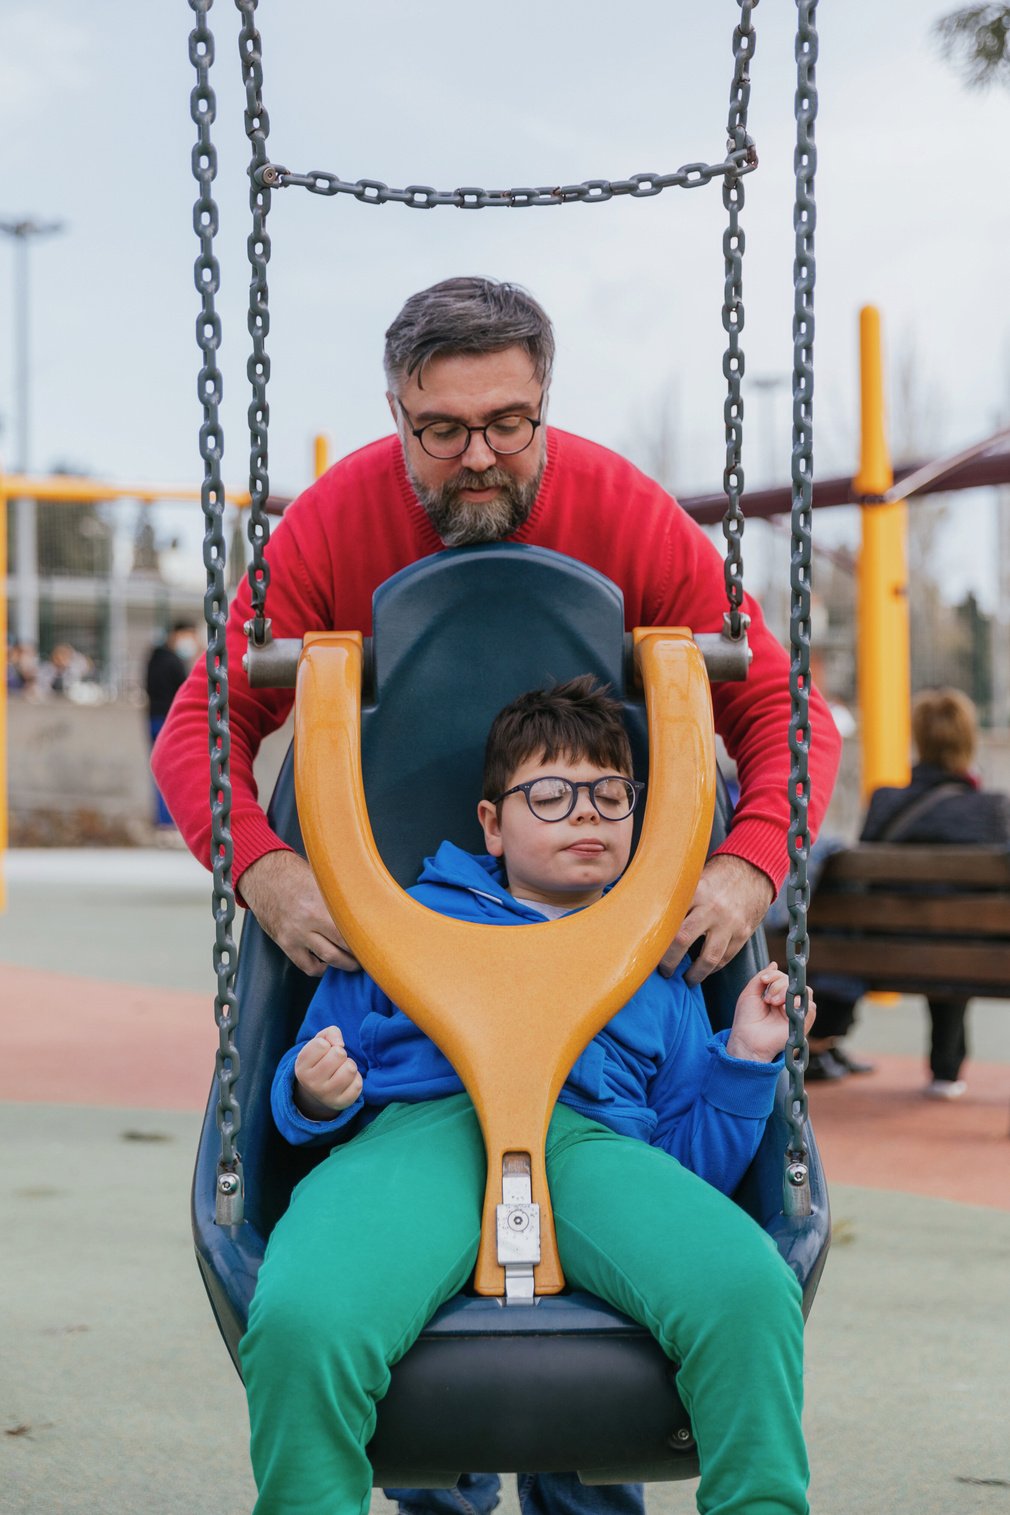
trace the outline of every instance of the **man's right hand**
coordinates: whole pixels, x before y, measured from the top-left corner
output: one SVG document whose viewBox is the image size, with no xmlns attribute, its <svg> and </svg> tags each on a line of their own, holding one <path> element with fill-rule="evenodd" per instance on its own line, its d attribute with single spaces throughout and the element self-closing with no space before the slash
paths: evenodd
<svg viewBox="0 0 1010 1515">
<path fill-rule="evenodd" d="M 242 873 L 238 881 L 240 892 L 262 928 L 281 948 L 296 966 L 309 976 L 318 977 L 330 966 L 352 972 L 360 967 L 330 915 L 318 885 L 305 858 L 291 851 L 272 851 L 261 856 Z"/>
</svg>

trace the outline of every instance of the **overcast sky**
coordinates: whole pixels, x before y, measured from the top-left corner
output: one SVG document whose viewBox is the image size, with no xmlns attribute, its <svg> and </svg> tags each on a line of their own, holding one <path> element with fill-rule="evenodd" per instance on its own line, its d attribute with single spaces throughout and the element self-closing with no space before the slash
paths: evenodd
<svg viewBox="0 0 1010 1515">
<path fill-rule="evenodd" d="M 541 298 L 557 324 L 559 355 L 551 420 L 648 461 L 648 440 L 664 410 L 674 430 L 677 482 L 684 493 L 719 487 L 723 463 L 722 207 L 718 181 L 706 188 L 602 205 L 472 213 L 368 206 L 291 189 L 275 194 L 271 218 L 271 486 L 293 493 L 308 480 L 313 432 L 328 431 L 336 456 L 388 430 L 380 362 L 383 331 L 408 293 L 455 272 L 517 278 Z M 6 0 L 0 25 L 0 131 L 5 146 L 0 215 L 62 220 L 66 229 L 31 250 L 31 450 L 35 471 L 66 465 L 122 481 L 198 481 L 193 206 L 188 35 L 194 18 L 186 0 Z M 644 0 L 621 7 L 595 0 L 560 0 L 526 9 L 385 0 L 351 6 L 328 0 L 264 0 L 260 7 L 271 158 L 295 170 L 329 169 L 345 178 L 495 187 L 621 177 L 724 155 L 734 0 Z M 889 361 L 913 368 L 927 447 L 956 448 L 988 432 L 1010 399 L 1010 327 L 1005 298 L 1010 205 L 1003 189 L 1010 94 L 966 92 L 931 40 L 930 25 L 954 0 L 838 0 L 820 5 L 816 339 L 816 472 L 854 472 L 857 446 L 857 316 L 863 302 L 881 306 Z M 761 167 L 746 180 L 746 465 L 751 479 L 788 475 L 789 400 L 755 392 L 751 381 L 791 370 L 793 4 L 766 0 L 757 8 L 751 116 Z M 224 331 L 226 481 L 245 487 L 246 156 L 234 5 L 214 5 Z M 991 564 L 990 502 L 982 495 L 959 498 L 949 560 L 950 590 L 992 587 L 975 559 Z M 13 463 L 16 409 L 11 354 L 13 255 L 8 238 L 0 239 L 0 450 Z M 853 534 L 848 514 L 818 513 L 818 525 L 832 541 Z"/>
</svg>

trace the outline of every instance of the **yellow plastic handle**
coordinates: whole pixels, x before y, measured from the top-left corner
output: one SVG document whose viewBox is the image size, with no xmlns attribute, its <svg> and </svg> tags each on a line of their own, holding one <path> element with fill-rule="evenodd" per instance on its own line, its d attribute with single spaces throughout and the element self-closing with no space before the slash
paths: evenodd
<svg viewBox="0 0 1010 1515">
<path fill-rule="evenodd" d="M 561 1086 L 579 1054 L 644 981 L 670 944 L 687 911 L 706 857 L 714 804 L 715 762 L 710 692 L 701 656 L 687 631 L 650 629 L 636 633 L 636 655 L 645 691 L 650 745 L 650 783 L 641 840 L 626 874 L 602 901 L 570 917 L 521 930 L 456 921 L 431 911 L 404 893 L 385 868 L 374 842 L 364 795 L 360 747 L 361 636 L 357 633 L 316 633 L 307 638 L 298 669 L 295 715 L 295 779 L 299 815 L 308 857 L 328 906 L 356 957 L 391 999 L 440 1047 L 458 1072 L 477 1110 L 487 1151 L 488 1177 L 475 1288 L 493 1296 L 504 1291 L 504 1273 L 496 1258 L 495 1227 L 504 1153 L 529 1153 L 534 1202 L 541 1206 L 541 1260 L 535 1271 L 537 1293 L 557 1293 L 563 1286 L 543 1157 L 547 1128 Z"/>
</svg>

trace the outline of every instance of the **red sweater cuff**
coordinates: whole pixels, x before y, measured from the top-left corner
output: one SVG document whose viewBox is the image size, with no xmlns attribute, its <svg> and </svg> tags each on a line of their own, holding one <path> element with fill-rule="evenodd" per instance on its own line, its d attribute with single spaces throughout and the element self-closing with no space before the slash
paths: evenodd
<svg viewBox="0 0 1010 1515">
<path fill-rule="evenodd" d="M 724 854 L 738 856 L 763 872 L 773 885 L 774 894 L 777 895 L 788 873 L 789 863 L 786 831 L 774 823 L 757 819 L 745 820 L 732 826 L 727 838 L 716 850 L 716 855 Z"/>
<path fill-rule="evenodd" d="M 233 817 L 232 829 L 233 841 L 233 876 L 237 884 L 245 870 L 269 852 L 294 850 L 273 831 L 263 813 L 251 808 L 239 818 Z"/>
</svg>

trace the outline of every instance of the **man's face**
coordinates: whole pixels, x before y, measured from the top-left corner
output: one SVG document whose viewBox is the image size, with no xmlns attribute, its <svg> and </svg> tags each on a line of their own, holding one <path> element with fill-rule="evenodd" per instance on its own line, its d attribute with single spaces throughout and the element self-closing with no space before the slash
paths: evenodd
<svg viewBox="0 0 1010 1515">
<path fill-rule="evenodd" d="M 386 395 L 403 447 L 408 474 L 420 501 L 446 546 L 461 546 L 503 539 L 518 530 L 528 517 L 537 494 L 546 458 L 544 428 L 539 426 L 530 445 L 520 453 L 505 455 L 494 452 L 479 431 L 472 434 L 465 454 L 447 461 L 429 456 L 412 433 L 433 422 L 456 421 L 468 426 L 484 426 L 499 417 L 519 415 L 535 419 L 543 415 L 545 395 L 528 354 L 518 346 L 494 354 L 439 357 L 401 383 L 398 393 Z"/>
<path fill-rule="evenodd" d="M 510 891 L 514 896 L 573 909 L 597 901 L 606 887 L 620 877 L 629 861 L 633 830 L 633 816 L 616 821 L 606 820 L 594 807 L 585 788 L 580 788 L 574 809 L 561 821 L 544 821 L 531 812 L 522 792 L 510 794 L 501 803 L 501 814 L 490 800 L 481 800 L 477 816 L 483 828 L 488 853 L 504 859 Z M 505 788 L 544 777 L 560 777 L 575 781 L 590 781 L 612 775 L 613 769 L 602 769 L 587 760 L 560 757 L 546 763 L 541 757 L 525 761 L 511 776 Z"/>
</svg>

